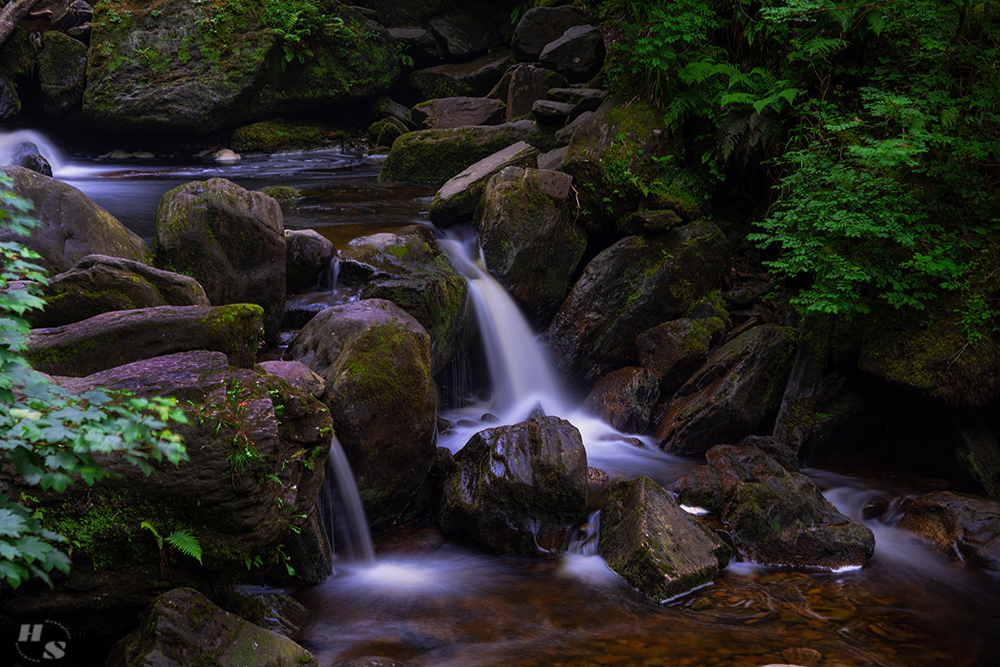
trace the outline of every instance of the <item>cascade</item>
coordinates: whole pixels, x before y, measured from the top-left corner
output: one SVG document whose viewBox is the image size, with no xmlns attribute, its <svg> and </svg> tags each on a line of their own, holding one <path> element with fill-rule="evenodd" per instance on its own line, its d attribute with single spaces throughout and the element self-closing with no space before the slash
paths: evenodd
<svg viewBox="0 0 1000 667">
<path fill-rule="evenodd" d="M 34 144 L 37 148 L 39 153 L 47 160 L 53 171 L 54 177 L 59 177 L 65 170 L 67 161 L 61 149 L 46 135 L 38 131 L 22 129 L 11 132 L 0 132 L 0 165 L 9 165 L 13 156 L 22 145 L 26 143 Z"/>
<path fill-rule="evenodd" d="M 332 502 L 324 516 L 331 545 L 334 545 L 334 525 L 341 525 L 340 532 L 344 535 L 348 550 L 354 560 L 364 564 L 372 564 L 375 559 L 371 535 L 355 480 L 345 453 L 337 437 L 333 436 L 331 440 L 330 452 L 327 464 L 327 473 L 324 490 L 329 496 L 333 496 L 330 486 L 335 485 L 341 511 L 334 513 L 332 509 L 336 502 Z"/>
</svg>

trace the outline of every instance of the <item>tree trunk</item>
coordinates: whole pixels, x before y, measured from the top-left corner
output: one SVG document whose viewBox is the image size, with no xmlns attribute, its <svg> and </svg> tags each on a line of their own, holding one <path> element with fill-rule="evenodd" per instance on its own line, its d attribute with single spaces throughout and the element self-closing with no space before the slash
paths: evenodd
<svg viewBox="0 0 1000 667">
<path fill-rule="evenodd" d="M 10 0 L 0 13 L 0 47 L 4 44 L 10 36 L 17 25 L 32 9 L 40 0 Z"/>
</svg>

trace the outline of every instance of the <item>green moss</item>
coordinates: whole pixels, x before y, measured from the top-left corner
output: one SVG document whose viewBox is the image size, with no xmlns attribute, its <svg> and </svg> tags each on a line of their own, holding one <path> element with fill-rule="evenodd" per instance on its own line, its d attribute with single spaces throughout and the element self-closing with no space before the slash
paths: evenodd
<svg viewBox="0 0 1000 667">
<path fill-rule="evenodd" d="M 286 122 L 280 119 L 273 119 L 241 127 L 233 131 L 229 142 L 234 151 L 248 153 L 273 153 L 299 151 L 326 147 L 343 141 L 345 135 L 334 127 Z"/>
</svg>

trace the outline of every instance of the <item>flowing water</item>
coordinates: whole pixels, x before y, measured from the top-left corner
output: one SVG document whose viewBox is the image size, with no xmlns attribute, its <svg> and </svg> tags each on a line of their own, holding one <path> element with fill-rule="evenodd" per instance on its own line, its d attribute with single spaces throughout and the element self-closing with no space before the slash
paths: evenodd
<svg viewBox="0 0 1000 667">
<path fill-rule="evenodd" d="M 877 536 L 877 551 L 870 565 L 858 571 L 840 573 L 770 570 L 735 564 L 720 573 L 712 584 L 664 605 L 653 603 L 625 585 L 593 552 L 597 517 L 592 517 L 573 553 L 553 562 L 497 557 L 442 539 L 431 523 L 399 527 L 374 538 L 374 557 L 363 545 L 364 537 L 349 536 L 354 558 L 340 557 L 329 580 L 296 593 L 313 613 L 296 639 L 319 656 L 321 665 L 356 656 L 385 654 L 414 667 L 453 665 L 702 665 L 751 666 L 775 663 L 849 667 L 867 665 L 891 667 L 1000 665 L 1000 577 L 951 561 L 894 528 L 867 521 Z M 152 237 L 159 198 L 165 191 L 191 180 L 222 176 L 251 189 L 275 184 L 296 187 L 306 196 L 282 205 L 288 228 L 314 228 L 339 244 L 359 235 L 392 230 L 424 220 L 432 191 L 426 188 L 376 182 L 374 162 L 334 150 L 245 160 L 232 166 L 193 159 L 111 162 L 66 155 L 45 136 L 28 132 L 13 139 L 36 143 L 53 166 L 56 177 L 74 184 L 148 241 Z M 456 452 L 489 412 L 508 424 L 525 418 L 537 407 L 575 422 L 585 438 L 590 464 L 624 475 L 648 474 L 666 485 L 695 464 L 668 456 L 579 412 L 546 369 L 543 352 L 511 302 L 486 272 L 473 241 L 458 237 L 441 240 L 458 268 L 469 278 L 482 328 L 497 340 L 487 342 L 492 391 L 485 400 L 444 415 L 462 424 L 441 438 L 441 444 Z M 875 493 L 914 493 L 874 480 L 809 470 L 828 498 L 847 514 L 860 519 L 860 509 Z M 0 138 L 0 161 L 12 137 Z M 333 478 L 347 467 L 334 463 Z M 338 489 L 354 486 L 342 477 Z"/>
</svg>

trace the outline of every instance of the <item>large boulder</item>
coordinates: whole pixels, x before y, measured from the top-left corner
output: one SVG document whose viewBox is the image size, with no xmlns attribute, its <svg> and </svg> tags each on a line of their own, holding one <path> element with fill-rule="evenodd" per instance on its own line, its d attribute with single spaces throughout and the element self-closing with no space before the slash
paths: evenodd
<svg viewBox="0 0 1000 667">
<path fill-rule="evenodd" d="M 41 222 L 28 239 L 16 237 L 6 229 L 0 230 L 0 241 L 19 241 L 42 256 L 34 262 L 48 270 L 58 272 L 66 271 L 76 262 L 89 254 L 101 254 L 147 263 L 150 258 L 149 249 L 144 241 L 74 187 L 22 167 L 4 167 L 0 169 L 12 179 L 11 191 L 33 203 L 32 215 Z"/>
<path fill-rule="evenodd" d="M 181 0 L 168 0 L 151 6 L 119 1 L 99 3 L 95 10 L 83 107 L 84 114 L 104 126 L 122 129 L 204 133 L 277 115 L 373 97 L 390 87 L 400 73 L 393 42 L 385 29 L 334 0 L 316 0 L 316 15 L 291 16 L 291 9 L 265 11 L 260 5 L 249 9 L 227 4 L 195 4 Z M 297 31 L 312 20 L 310 38 L 297 42 L 281 33 L 289 30 L 289 20 Z"/>
<path fill-rule="evenodd" d="M 407 181 L 439 186 L 460 173 L 471 165 L 512 145 L 522 141 L 537 147 L 544 146 L 547 141 L 537 124 L 532 121 L 520 121 L 496 126 L 475 126 L 442 130 L 423 130 L 402 135 L 394 142 L 392 148 L 381 169 L 379 179 L 385 181 Z"/>
<path fill-rule="evenodd" d="M 580 433 L 572 424 L 556 417 L 538 417 L 512 426 L 503 426 L 478 432 L 454 457 L 459 468 L 446 479 L 439 515 L 439 523 L 444 534 L 466 537 L 500 553 L 530 557 L 558 555 L 568 547 L 573 527 L 587 517 L 587 458 Z"/>
<path fill-rule="evenodd" d="M 102 313 L 162 306 L 210 306 L 209 301 L 202 287 L 191 277 L 157 269 L 137 261 L 94 254 L 81 259 L 68 270 L 53 277 L 42 292 L 46 302 L 44 309 L 25 313 L 25 317 L 32 328 L 56 327 L 81 321 Z"/>
<path fill-rule="evenodd" d="M 43 49 L 38 58 L 38 75 L 41 86 L 43 109 L 46 115 L 55 117 L 63 115 L 78 105 L 82 100 L 86 82 L 87 48 L 83 43 L 60 32 L 48 31 L 42 37 Z"/>
<path fill-rule="evenodd" d="M 449 63 L 411 72 L 408 78 L 409 85 L 421 100 L 454 97 L 476 97 L 486 95 L 498 82 L 507 68 L 513 63 L 513 55 L 507 50 L 499 49 L 494 52 L 482 56 L 468 63 Z"/>
<path fill-rule="evenodd" d="M 399 518 L 421 486 L 430 468 L 436 450 L 436 389 L 431 376 L 430 339 L 423 327 L 412 317 L 388 301 L 371 299 L 335 306 L 320 313 L 307 324 L 285 354 L 286 359 L 300 361 L 322 376 L 327 384 L 322 400 L 329 407 L 337 433 L 355 476 L 366 515 L 373 530 L 384 530 Z"/>
<path fill-rule="evenodd" d="M 1000 499 L 979 497 L 943 491 L 938 491 L 919 497 L 911 503 L 895 527 L 915 533 L 928 540 L 949 557 L 961 559 L 987 570 L 1000 571 Z"/>
<path fill-rule="evenodd" d="M 252 303 L 263 307 L 265 339 L 272 340 L 281 326 L 286 296 L 286 250 L 282 210 L 277 201 L 261 192 L 248 191 L 225 179 L 214 178 L 204 182 L 193 182 L 175 188 L 163 196 L 158 209 L 154 245 L 157 266 L 192 275 L 203 286 L 211 304 Z"/>
<path fill-rule="evenodd" d="M 588 383 L 611 370 L 628 365 L 637 365 L 638 357 L 635 342 L 637 334 L 661 323 L 682 316 L 699 297 L 720 285 L 724 269 L 723 249 L 725 241 L 720 230 L 712 223 L 700 222 L 672 230 L 656 240 L 636 236 L 626 237 L 597 255 L 585 268 L 545 334 L 555 362 L 560 371 L 575 381 Z"/>
<path fill-rule="evenodd" d="M 645 433 L 649 427 L 651 414 L 660 394 L 657 377 L 645 368 L 629 366 L 612 372 L 604 376 L 596 383 L 584 403 L 585 410 L 601 419 L 616 429 L 628 433 Z"/>
<path fill-rule="evenodd" d="M 503 121 L 503 103 L 498 100 L 480 97 L 450 97 L 428 100 L 413 107 L 411 117 L 420 129 L 445 129 L 475 125 L 496 125 Z"/>
<path fill-rule="evenodd" d="M 401 229 L 398 233 L 380 233 L 355 239 L 341 251 L 339 284 L 355 288 L 360 299 L 383 299 L 391 302 L 411 315 L 423 326 L 430 338 L 432 373 L 436 374 L 454 357 L 473 331 L 474 314 L 468 302 L 468 285 L 466 279 L 456 271 L 429 229 L 421 224 Z"/>
<path fill-rule="evenodd" d="M 535 7 L 525 12 L 515 27 L 512 44 L 519 61 L 536 61 L 546 45 L 560 37 L 571 27 L 584 24 L 588 21 L 586 12 L 580 8 L 569 6 L 560 7 Z"/>
<path fill-rule="evenodd" d="M 548 90 L 555 88 L 562 88 L 568 85 L 566 77 L 549 69 L 528 64 L 514 66 L 505 73 L 489 96 L 498 98 L 506 104 L 506 120 L 510 122 L 521 118 L 530 113 L 535 102 L 546 99 Z"/>
<path fill-rule="evenodd" d="M 836 510 L 809 478 L 802 474 L 789 472 L 773 458 L 754 446 L 717 445 L 706 453 L 708 463 L 678 480 L 672 488 L 684 504 L 707 509 L 727 524 L 742 560 L 768 565 L 823 568 L 833 570 L 862 567 L 874 553 L 875 539 L 870 529 L 852 521 Z"/>
<path fill-rule="evenodd" d="M 493 175 L 510 166 L 525 167 L 537 167 L 538 150 L 524 142 L 518 142 L 471 165 L 460 173 L 450 179 L 437 191 L 430 205 L 429 214 L 430 220 L 439 227 L 447 227 L 470 219 L 473 215 L 489 180 Z"/>
<path fill-rule="evenodd" d="M 46 528 L 64 535 L 72 546 L 72 567 L 68 577 L 56 576 L 53 590 L 38 582 L 30 582 L 0 598 L 0 614 L 67 620 L 84 632 L 115 632 L 134 625 L 136 615 L 156 596 L 179 585 L 196 587 L 210 596 L 253 572 L 268 568 L 280 558 L 280 546 L 292 529 L 305 526 L 322 486 L 332 432 L 330 416 L 321 403 L 278 379 L 252 370 L 231 368 L 222 353 L 200 351 L 164 356 L 123 366 L 82 378 L 56 378 L 69 392 L 80 393 L 97 389 L 127 391 L 139 397 L 175 397 L 188 422 L 171 424 L 171 430 L 183 438 L 189 459 L 179 465 L 155 464 L 152 477 L 117 456 L 103 456 L 100 463 L 117 475 L 90 486 L 78 483 L 62 493 L 30 488 L 31 504 Z M 187 530 L 200 542 L 201 562 L 157 540 L 181 530 Z M 12 481 L 6 472 L 2 482 L 10 488 Z"/>
<path fill-rule="evenodd" d="M 685 512 L 665 490 L 648 477 L 640 476 L 633 480 L 614 479 L 608 489 L 602 508 L 598 549 L 610 568 L 624 578 L 629 584 L 657 601 L 669 600 L 712 581 L 719 570 L 728 564 L 731 550 L 720 538 Z"/>
<path fill-rule="evenodd" d="M 606 51 L 602 34 L 598 28 L 588 25 L 570 27 L 562 36 L 546 45 L 539 56 L 539 63 L 563 75 L 572 83 L 580 83 L 588 81 L 599 73 L 603 65 Z"/>
<path fill-rule="evenodd" d="M 572 191 L 572 178 L 560 172 L 508 167 L 489 180 L 477 213 L 477 231 L 489 271 L 516 300 L 534 326 L 543 327 L 549 323 L 564 300 L 587 245 L 587 236 L 575 223 L 577 214 Z"/>
<path fill-rule="evenodd" d="M 327 269 L 336 252 L 334 244 L 314 230 L 285 230 L 286 252 L 286 293 L 295 294 L 315 284 L 323 271 Z"/>
<path fill-rule="evenodd" d="M 255 625 L 238 616 L 222 610 L 193 588 L 176 588 L 151 602 L 138 627 L 117 643 L 107 663 L 108 667 L 139 667 L 153 664 L 169 667 L 185 665 L 209 664 L 219 667 L 320 667 L 316 658 L 296 643 L 282 635 Z"/>
<path fill-rule="evenodd" d="M 709 354 L 721 344 L 726 334 L 726 324 L 721 318 L 711 317 L 704 319 L 682 318 L 663 323 L 641 333 L 636 340 L 639 362 L 657 378 L 661 395 L 668 398 L 708 359 Z"/>
<path fill-rule="evenodd" d="M 35 369 L 51 374 L 74 376 L 84 376 L 121 365 L 172 353 L 194 350 L 211 350 L 224 353 L 232 365 L 247 368 L 253 368 L 262 333 L 261 308 L 250 304 L 232 304 L 223 307 L 201 306 L 166 306 L 103 313 L 79 322 L 57 327 L 32 330 L 25 355 Z"/>
<path fill-rule="evenodd" d="M 699 371 L 678 390 L 662 415 L 655 431 L 655 439 L 665 451 L 677 454 L 698 454 L 717 444 L 735 442 L 752 433 L 772 430 L 768 421 L 776 416 L 791 369 L 795 347 L 795 328 L 776 325 L 761 325 L 741 334 L 714 353 Z"/>
</svg>

